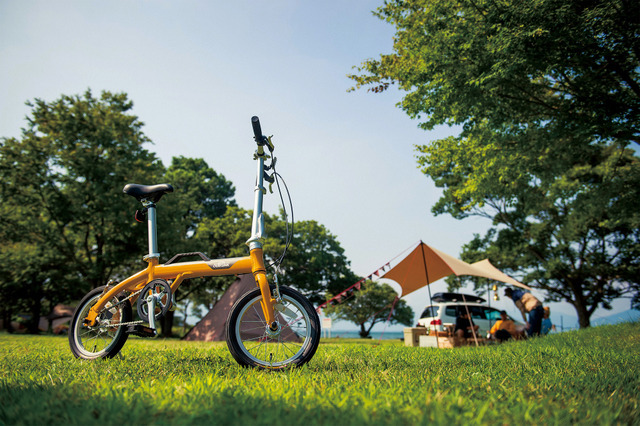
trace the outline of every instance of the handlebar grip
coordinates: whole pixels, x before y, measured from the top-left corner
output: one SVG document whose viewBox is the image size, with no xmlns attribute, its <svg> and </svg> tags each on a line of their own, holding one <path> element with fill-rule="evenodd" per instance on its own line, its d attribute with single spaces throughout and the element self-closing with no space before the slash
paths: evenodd
<svg viewBox="0 0 640 426">
<path fill-rule="evenodd" d="M 263 143 L 263 138 L 260 122 L 258 117 L 254 115 L 251 119 L 254 135 L 256 142 L 260 145 L 264 144 Z"/>
</svg>

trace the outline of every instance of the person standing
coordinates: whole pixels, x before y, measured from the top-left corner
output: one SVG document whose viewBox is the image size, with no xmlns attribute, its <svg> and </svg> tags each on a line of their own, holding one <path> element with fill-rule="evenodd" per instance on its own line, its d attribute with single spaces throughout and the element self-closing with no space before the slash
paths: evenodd
<svg viewBox="0 0 640 426">
<path fill-rule="evenodd" d="M 523 318 L 526 323 L 528 337 L 540 335 L 542 321 L 544 314 L 542 303 L 534 296 L 530 293 L 519 289 L 514 290 L 509 287 L 505 289 L 504 295 L 512 299 L 522 314 Z"/>
<path fill-rule="evenodd" d="M 551 331 L 555 331 L 556 329 L 555 325 L 553 325 L 550 319 L 550 308 L 548 307 L 544 307 L 544 314 L 541 327 L 541 333 L 542 335 L 546 335 Z"/>
</svg>

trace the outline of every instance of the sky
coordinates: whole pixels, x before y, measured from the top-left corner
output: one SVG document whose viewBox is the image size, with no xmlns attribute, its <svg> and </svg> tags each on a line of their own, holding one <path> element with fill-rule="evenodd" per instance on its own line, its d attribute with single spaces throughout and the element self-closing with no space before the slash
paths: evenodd
<svg viewBox="0 0 640 426">
<path fill-rule="evenodd" d="M 30 109 L 24 103 L 35 98 L 52 101 L 64 95 L 79 95 L 90 89 L 96 97 L 103 91 L 125 92 L 134 103 L 133 113 L 145 124 L 143 131 L 154 143 L 148 146 L 168 167 L 173 156 L 200 157 L 235 185 L 238 205 L 252 209 L 255 165 L 252 159 L 254 148 L 250 118 L 259 115 L 264 134 L 274 135 L 279 170 L 291 192 L 296 220 L 317 220 L 339 239 L 354 272 L 365 277 L 422 241 L 446 253 L 459 257 L 462 245 L 490 227 L 487 219 L 471 218 L 459 221 L 447 216 L 434 216 L 430 209 L 442 193 L 417 167 L 415 146 L 458 133 L 458 128 L 441 127 L 427 133 L 396 106 L 403 94 L 393 89 L 377 95 L 364 90 L 348 91 L 354 84 L 348 77 L 365 60 L 392 51 L 394 28 L 371 13 L 382 4 L 382 0 L 325 0 L 321 2 L 294 0 L 250 1 L 166 0 L 0 0 L 0 137 L 19 137 Z M 553 322 L 575 327 L 575 311 L 567 303 L 551 304 Z M 417 316 L 428 303 L 428 289 L 415 291 L 405 299 Z M 592 320 L 629 308 L 629 300 L 614 303 L 615 311 L 598 310 Z M 280 200 L 273 196 L 265 198 L 265 211 L 277 214 Z M 503 298 L 494 305 L 519 318 L 513 303 Z M 431 285 L 431 294 L 447 290 L 443 279 Z M 400 286 L 384 280 L 398 291 Z"/>
</svg>

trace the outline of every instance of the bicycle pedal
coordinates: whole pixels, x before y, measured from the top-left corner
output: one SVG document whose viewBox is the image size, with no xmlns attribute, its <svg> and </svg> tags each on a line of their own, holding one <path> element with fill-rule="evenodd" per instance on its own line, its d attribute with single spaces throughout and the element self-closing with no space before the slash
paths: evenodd
<svg viewBox="0 0 640 426">
<path fill-rule="evenodd" d="M 154 337 L 157 335 L 157 331 L 150 327 L 144 326 L 140 324 L 134 324 L 128 326 L 126 332 L 133 335 L 141 337 Z"/>
</svg>

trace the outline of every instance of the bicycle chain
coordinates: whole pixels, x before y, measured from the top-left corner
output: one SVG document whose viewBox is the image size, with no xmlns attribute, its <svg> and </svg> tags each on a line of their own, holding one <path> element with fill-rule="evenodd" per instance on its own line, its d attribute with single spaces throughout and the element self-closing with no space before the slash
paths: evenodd
<svg viewBox="0 0 640 426">
<path fill-rule="evenodd" d="M 97 314 L 100 315 L 107 310 L 125 303 L 126 302 L 143 291 L 145 287 L 131 294 L 127 297 L 116 303 L 112 303 L 109 307 L 106 306 Z M 101 328 L 107 328 L 116 326 L 119 327 L 130 325 L 142 324 L 146 321 L 141 320 L 133 321 L 121 323 L 110 323 L 109 325 L 101 326 L 97 326 Z M 109 289 L 108 284 L 103 293 L 104 296 Z"/>
<path fill-rule="evenodd" d="M 131 294 L 127 297 L 116 303 L 112 303 L 109 307 L 106 306 L 97 314 L 100 315 L 107 310 L 125 303 L 126 302 L 143 291 L 145 287 Z M 105 328 L 113 327 L 115 326 L 120 327 L 130 325 L 141 324 L 145 322 L 142 319 L 137 321 L 133 321 L 122 323 L 110 323 L 109 325 L 101 326 L 97 326 L 100 328 L 104 327 Z M 103 294 L 104 295 L 109 290 L 108 285 Z"/>
<path fill-rule="evenodd" d="M 120 323 L 111 323 L 107 325 L 99 325 L 98 328 L 104 328 L 121 327 L 131 325 L 141 324 L 145 322 L 142 320 L 137 320 L 139 321 L 135 321 Z"/>
<path fill-rule="evenodd" d="M 129 296 L 116 303 L 112 303 L 109 307 L 105 306 L 98 314 L 100 315 L 101 314 L 108 309 L 122 304 L 140 293 L 145 289 L 143 288 L 129 295 Z M 101 297 L 109 290 L 108 286 L 104 291 Z"/>
</svg>

